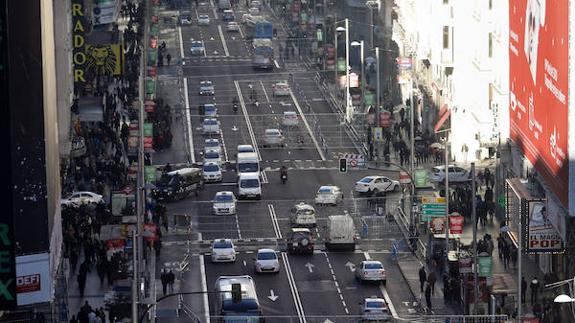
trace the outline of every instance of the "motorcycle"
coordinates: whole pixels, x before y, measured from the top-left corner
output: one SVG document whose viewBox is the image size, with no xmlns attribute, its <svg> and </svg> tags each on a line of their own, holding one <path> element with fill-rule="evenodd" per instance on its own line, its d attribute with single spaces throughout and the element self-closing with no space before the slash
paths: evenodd
<svg viewBox="0 0 575 323">
<path fill-rule="evenodd" d="M 281 175 L 281 180 L 282 184 L 285 184 L 287 180 L 287 174 L 283 173 Z"/>
<path fill-rule="evenodd" d="M 238 105 L 239 104 L 235 103 L 233 105 L 233 112 L 236 113 L 237 113 L 238 109 Z"/>
</svg>

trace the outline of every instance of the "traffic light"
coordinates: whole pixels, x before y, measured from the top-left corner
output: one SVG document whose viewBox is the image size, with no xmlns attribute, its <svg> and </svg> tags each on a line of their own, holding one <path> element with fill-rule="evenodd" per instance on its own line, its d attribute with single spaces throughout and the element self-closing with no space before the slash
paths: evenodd
<svg viewBox="0 0 575 323">
<path fill-rule="evenodd" d="M 231 293 L 232 291 L 232 297 L 233 303 L 240 303 L 242 300 L 241 284 L 237 283 L 233 283 L 235 284 L 232 284 L 232 288 Z"/>
<path fill-rule="evenodd" d="M 340 158 L 339 161 L 339 169 L 340 173 L 346 173 L 347 171 L 347 159 L 345 158 Z"/>
</svg>

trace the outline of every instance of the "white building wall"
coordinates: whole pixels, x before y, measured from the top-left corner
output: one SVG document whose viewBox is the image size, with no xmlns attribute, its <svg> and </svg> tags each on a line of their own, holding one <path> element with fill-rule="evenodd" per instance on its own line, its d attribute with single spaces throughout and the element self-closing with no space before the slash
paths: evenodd
<svg viewBox="0 0 575 323">
<path fill-rule="evenodd" d="M 57 102 L 59 131 L 58 135 L 61 157 L 66 158 L 70 151 L 71 109 L 73 94 L 72 69 L 71 16 L 71 0 L 53 0 L 54 12 L 54 32 L 56 59 Z"/>
</svg>

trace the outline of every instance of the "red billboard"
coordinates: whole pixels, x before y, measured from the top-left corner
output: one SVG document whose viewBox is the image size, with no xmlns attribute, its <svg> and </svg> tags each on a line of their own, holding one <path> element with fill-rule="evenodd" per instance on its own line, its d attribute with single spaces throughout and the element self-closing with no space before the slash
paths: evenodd
<svg viewBox="0 0 575 323">
<path fill-rule="evenodd" d="M 527 0 L 509 0 L 509 20 L 510 92 L 509 96 L 510 106 L 510 137 L 522 150 L 525 155 L 565 206 L 568 207 L 568 93 L 568 52 L 569 38 L 568 27 L 569 1 Z"/>
</svg>

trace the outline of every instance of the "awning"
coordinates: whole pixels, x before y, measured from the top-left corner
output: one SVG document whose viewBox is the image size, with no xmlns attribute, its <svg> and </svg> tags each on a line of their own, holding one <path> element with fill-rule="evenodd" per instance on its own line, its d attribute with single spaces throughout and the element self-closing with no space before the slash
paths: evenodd
<svg viewBox="0 0 575 323">
<path fill-rule="evenodd" d="M 451 111 L 450 109 L 446 109 L 446 111 L 441 115 L 434 128 L 434 132 L 437 133 L 438 131 L 449 117 L 451 113 Z"/>
</svg>

